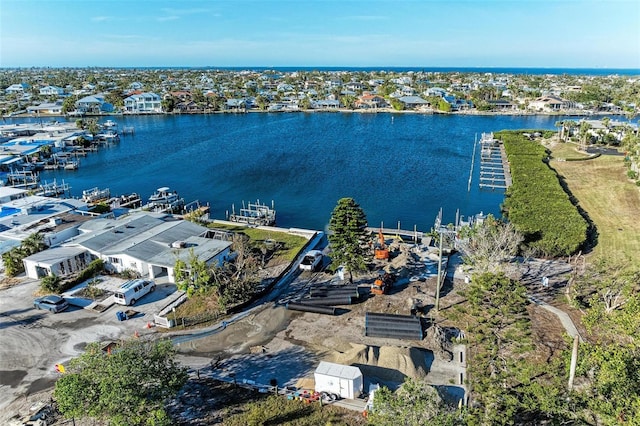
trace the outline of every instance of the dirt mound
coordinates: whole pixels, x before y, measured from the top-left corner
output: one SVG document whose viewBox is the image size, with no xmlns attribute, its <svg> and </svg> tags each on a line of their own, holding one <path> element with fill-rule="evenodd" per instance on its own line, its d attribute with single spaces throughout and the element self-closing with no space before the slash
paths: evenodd
<svg viewBox="0 0 640 426">
<path fill-rule="evenodd" d="M 387 381 L 402 382 L 405 377 L 411 377 L 417 379 L 424 379 L 429 370 L 429 352 L 423 349 L 411 347 L 373 346 L 351 343 L 351 349 L 342 353 L 336 353 L 331 361 L 345 365 L 355 365 L 359 367 L 365 376 L 374 376 Z"/>
</svg>

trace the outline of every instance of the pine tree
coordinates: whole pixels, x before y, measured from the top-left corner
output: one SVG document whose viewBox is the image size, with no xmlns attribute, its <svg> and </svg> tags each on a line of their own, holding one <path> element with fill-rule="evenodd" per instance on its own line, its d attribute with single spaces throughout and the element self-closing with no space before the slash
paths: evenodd
<svg viewBox="0 0 640 426">
<path fill-rule="evenodd" d="M 333 211 L 329 224 L 329 241 L 331 246 L 333 262 L 337 265 L 342 265 L 349 273 L 349 280 L 353 283 L 353 274 L 367 270 L 367 263 L 370 259 L 371 254 L 366 227 L 367 223 L 366 215 L 360 206 L 353 198 L 341 198 Z"/>
</svg>

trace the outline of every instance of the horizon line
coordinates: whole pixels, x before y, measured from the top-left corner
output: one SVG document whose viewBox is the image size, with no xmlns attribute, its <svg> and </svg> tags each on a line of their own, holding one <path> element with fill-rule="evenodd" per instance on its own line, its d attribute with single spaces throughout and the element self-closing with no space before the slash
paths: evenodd
<svg viewBox="0 0 640 426">
<path fill-rule="evenodd" d="M 128 69 L 143 68 L 147 69 L 160 68 L 187 68 L 196 69 L 209 68 L 232 69 L 250 69 L 254 68 L 263 69 L 275 69 L 279 68 L 296 69 L 307 69 L 311 68 L 328 69 L 399 69 L 500 69 L 536 69 L 540 70 L 553 69 L 582 70 L 613 70 L 640 71 L 640 67 L 614 67 L 600 66 L 596 67 L 580 66 L 457 66 L 453 65 L 449 66 L 389 65 L 385 66 L 381 65 L 369 65 L 365 66 L 347 65 L 81 65 L 68 65 L 54 66 L 46 65 L 4 66 L 0 65 L 0 70 L 13 69 L 37 69 L 42 68 L 57 69 L 89 69 L 93 68 L 102 69 L 116 68 L 117 69 Z"/>
</svg>

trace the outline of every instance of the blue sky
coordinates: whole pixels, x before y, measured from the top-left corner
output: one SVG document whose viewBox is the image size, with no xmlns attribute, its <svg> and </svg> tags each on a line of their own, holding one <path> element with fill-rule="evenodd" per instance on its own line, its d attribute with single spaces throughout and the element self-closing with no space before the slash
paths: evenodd
<svg viewBox="0 0 640 426">
<path fill-rule="evenodd" d="M 332 66 L 355 67 L 378 66 L 437 67 L 561 67 L 584 68 L 640 68 L 640 0 L 583 1 L 519 0 L 471 1 L 391 0 L 171 0 L 0 0 L 0 67 L 171 66 Z"/>
</svg>

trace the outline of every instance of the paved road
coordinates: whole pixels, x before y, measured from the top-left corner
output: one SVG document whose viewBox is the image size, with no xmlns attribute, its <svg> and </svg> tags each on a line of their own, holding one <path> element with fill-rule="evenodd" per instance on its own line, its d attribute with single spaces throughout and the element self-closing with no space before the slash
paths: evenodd
<svg viewBox="0 0 640 426">
<path fill-rule="evenodd" d="M 101 313 L 73 306 L 63 312 L 57 314 L 35 309 L 32 304 L 40 282 L 27 279 L 21 284 L 0 291 L 0 424 L 6 424 L 7 419 L 16 413 L 16 408 L 9 405 L 16 401 L 26 407 L 38 399 L 34 394 L 52 387 L 58 374 L 55 370 L 55 364 L 63 363 L 80 354 L 87 343 L 96 341 L 103 342 L 133 336 L 136 331 L 141 335 L 156 333 L 155 329 L 146 329 L 146 323 L 153 320 L 153 314 L 167 303 L 166 298 L 177 290 L 175 285 L 165 284 L 158 285 L 156 291 L 144 297 L 132 308 L 140 312 L 136 317 L 122 322 L 117 320 L 115 312 L 125 307 L 114 305 Z"/>
</svg>

